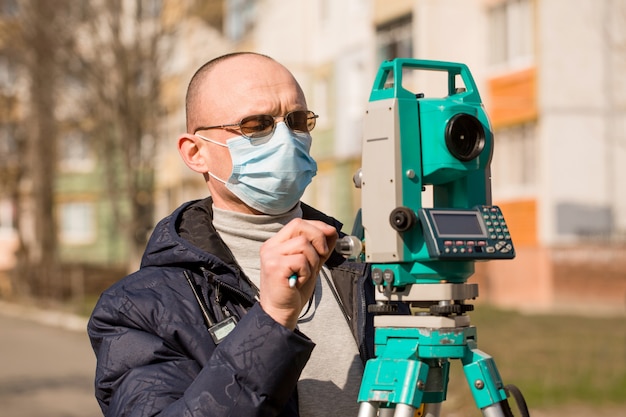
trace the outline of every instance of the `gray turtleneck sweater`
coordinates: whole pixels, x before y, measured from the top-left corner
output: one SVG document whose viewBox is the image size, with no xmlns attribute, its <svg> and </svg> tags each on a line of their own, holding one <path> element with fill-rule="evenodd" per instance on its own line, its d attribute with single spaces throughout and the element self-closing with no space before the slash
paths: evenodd
<svg viewBox="0 0 626 417">
<path fill-rule="evenodd" d="M 298 329 L 314 341 L 316 346 L 309 361 L 302 374 L 298 385 L 301 417 L 319 417 L 333 415 L 358 415 L 357 397 L 360 385 L 363 368 L 356 343 L 353 338 L 348 325 L 330 289 L 326 276 L 330 277 L 329 271 L 324 270 L 318 278 L 311 306 L 298 321 Z M 214 216 L 213 223 L 216 229 L 235 257 L 240 266 L 255 285 L 259 286 L 260 278 L 260 262 L 259 251 L 262 244 L 291 220 L 302 217 L 302 211 L 299 205 L 292 210 L 279 216 L 242 214 L 213 207 Z"/>
</svg>

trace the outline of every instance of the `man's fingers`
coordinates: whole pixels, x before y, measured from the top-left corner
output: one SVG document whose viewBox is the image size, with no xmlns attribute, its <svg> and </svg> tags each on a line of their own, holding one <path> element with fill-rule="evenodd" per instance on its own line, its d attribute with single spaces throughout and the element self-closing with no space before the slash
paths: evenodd
<svg viewBox="0 0 626 417">
<path fill-rule="evenodd" d="M 300 237 L 305 239 L 306 242 L 310 243 L 317 252 L 324 257 L 330 255 L 334 247 L 337 237 L 337 233 L 334 227 L 320 221 L 313 221 L 309 220 L 295 219 L 286 225 L 277 235 L 280 241 L 286 242 L 286 241 Z"/>
</svg>

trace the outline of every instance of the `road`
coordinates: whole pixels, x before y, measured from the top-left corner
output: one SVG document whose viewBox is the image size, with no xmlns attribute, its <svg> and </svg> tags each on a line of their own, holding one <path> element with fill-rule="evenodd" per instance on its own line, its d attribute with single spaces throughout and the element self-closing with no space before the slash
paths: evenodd
<svg viewBox="0 0 626 417">
<path fill-rule="evenodd" d="M 66 325 L 69 321 L 57 323 L 44 323 L 54 315 L 40 312 L 36 315 L 23 310 L 0 304 L 0 417 L 101 417 L 102 415 L 93 394 L 93 377 L 95 366 L 95 358 L 85 331 L 80 321 L 71 323 L 74 329 L 68 329 Z"/>
<path fill-rule="evenodd" d="M 102 417 L 101 413 L 93 394 L 93 375 L 95 367 L 95 359 L 85 331 L 86 320 L 49 311 L 37 311 L 0 302 L 0 417 Z M 599 407 L 573 405 L 549 410 L 531 410 L 532 417 L 603 417 L 626 416 L 626 408 L 622 405 Z M 454 411 L 444 415 L 460 417 Z"/>
</svg>

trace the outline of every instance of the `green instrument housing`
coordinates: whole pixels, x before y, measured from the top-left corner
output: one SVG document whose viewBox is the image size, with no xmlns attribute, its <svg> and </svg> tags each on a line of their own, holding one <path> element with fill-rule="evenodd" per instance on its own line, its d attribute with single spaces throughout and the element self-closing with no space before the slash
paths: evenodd
<svg viewBox="0 0 626 417">
<path fill-rule="evenodd" d="M 490 166 L 493 150 L 493 134 L 476 85 L 467 66 L 460 63 L 407 59 L 397 59 L 383 62 L 375 78 L 365 119 L 362 170 L 362 217 L 366 247 L 366 260 L 376 267 L 395 270 L 395 286 L 402 286 L 419 282 L 437 282 L 443 279 L 450 282 L 464 282 L 474 271 L 473 260 L 438 260 L 429 255 L 422 227 L 417 219 L 417 214 L 423 206 L 423 192 L 426 186 L 432 186 L 432 207 L 467 209 L 491 204 Z M 447 74 L 447 95 L 443 97 L 426 97 L 403 87 L 403 75 L 410 70 L 439 71 Z M 406 221 L 412 224 L 404 230 L 394 228 L 394 222 L 402 225 Z"/>
</svg>

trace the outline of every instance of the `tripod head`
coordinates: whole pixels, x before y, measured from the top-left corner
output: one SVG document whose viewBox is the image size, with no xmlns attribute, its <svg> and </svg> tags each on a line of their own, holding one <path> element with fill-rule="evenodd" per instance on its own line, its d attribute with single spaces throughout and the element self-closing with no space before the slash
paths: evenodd
<svg viewBox="0 0 626 417">
<path fill-rule="evenodd" d="M 514 251 L 508 230 L 499 209 L 491 204 L 490 164 L 493 152 L 493 134 L 476 85 L 466 64 L 410 59 L 395 59 L 381 64 L 373 85 L 364 121 L 362 167 L 355 177 L 355 185 L 361 188 L 362 196 L 361 214 L 365 245 L 365 260 L 372 264 L 373 278 L 376 284 L 387 289 L 421 283 L 463 283 L 474 273 L 474 261 L 481 260 L 514 258 Z M 444 97 L 428 97 L 420 92 L 410 91 L 403 82 L 414 79 L 414 72 L 434 72 L 445 75 L 447 85 Z M 428 196 L 427 185 L 432 194 Z"/>
</svg>

